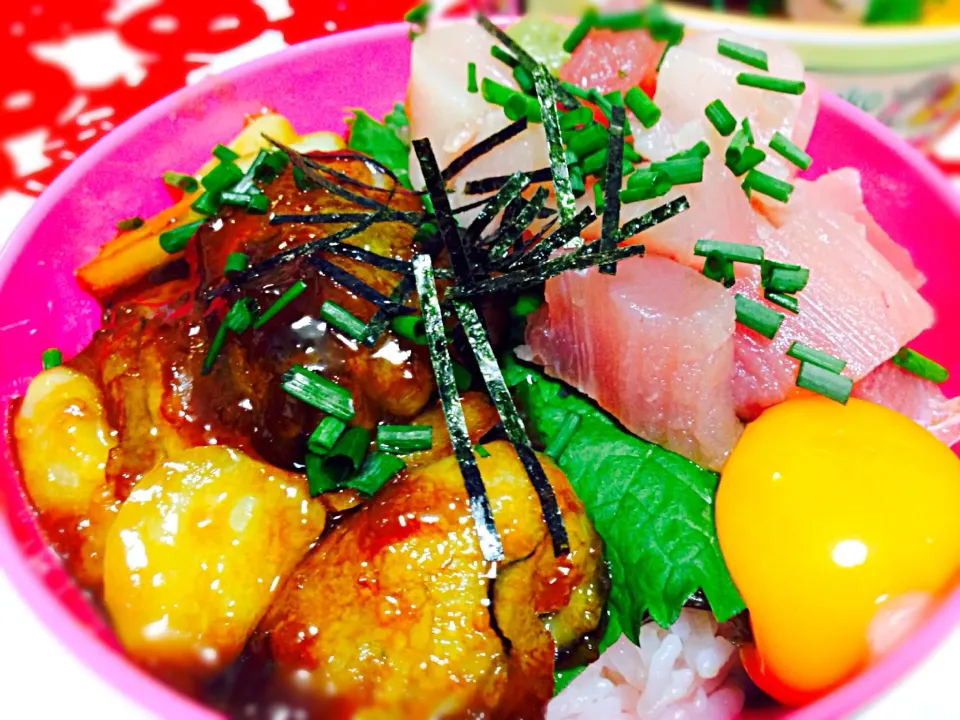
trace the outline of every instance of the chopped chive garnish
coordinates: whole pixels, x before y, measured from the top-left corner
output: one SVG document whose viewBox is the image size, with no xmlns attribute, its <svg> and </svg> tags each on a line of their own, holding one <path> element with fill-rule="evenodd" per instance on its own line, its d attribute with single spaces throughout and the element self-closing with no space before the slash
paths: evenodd
<svg viewBox="0 0 960 720">
<path fill-rule="evenodd" d="M 406 467 L 402 458 L 387 453 L 373 452 L 367 456 L 359 472 L 345 482 L 344 486 L 353 489 L 367 496 L 372 496 L 389 480 Z"/>
<path fill-rule="evenodd" d="M 742 184 L 743 189 L 749 194 L 750 191 L 754 191 L 759 192 L 784 203 L 788 201 L 793 190 L 793 185 L 787 182 L 774 177 L 752 168 L 747 174 Z"/>
<path fill-rule="evenodd" d="M 295 166 L 292 171 L 292 175 L 297 188 L 302 191 L 306 191 L 310 189 L 311 185 L 304 172 L 300 167 Z"/>
<path fill-rule="evenodd" d="M 159 239 L 159 243 L 162 249 L 168 253 L 176 253 L 182 251 L 204 220 L 198 220 L 168 230 L 160 234 Z"/>
<path fill-rule="evenodd" d="M 173 171 L 165 171 L 162 176 L 163 182 L 168 185 L 179 189 L 189 193 L 195 192 L 199 186 L 198 182 L 193 176 L 186 174 Z"/>
<path fill-rule="evenodd" d="M 217 191 L 206 190 L 191 204 L 191 208 L 198 213 L 205 215 L 214 215 L 219 211 L 221 203 L 221 193 Z"/>
<path fill-rule="evenodd" d="M 602 216 L 604 207 L 603 186 L 601 182 L 596 182 L 593 187 L 594 199 L 594 205 L 595 211 L 598 216 Z M 624 199 L 622 192 L 621 195 L 621 202 L 624 203 L 630 202 L 630 200 Z"/>
<path fill-rule="evenodd" d="M 527 93 L 534 93 L 534 85 L 532 76 L 527 69 L 519 65 L 513 69 L 513 76 L 522 92 Z"/>
<path fill-rule="evenodd" d="M 764 71 L 768 71 L 768 57 L 765 51 L 721 38 L 718 42 L 718 54 L 746 64 Z"/>
<path fill-rule="evenodd" d="M 235 161 L 240 157 L 239 154 L 228 147 L 218 143 L 212 150 L 212 155 L 220 160 L 227 161 Z"/>
<path fill-rule="evenodd" d="M 559 85 L 570 94 L 578 99 L 592 102 L 592 96 L 589 90 L 568 82 L 563 81 Z M 593 113 L 591 111 L 591 117 L 593 117 Z"/>
<path fill-rule="evenodd" d="M 62 365 L 62 354 L 60 350 L 56 348 L 50 348 L 42 352 L 41 358 L 41 362 L 43 370 L 47 370 Z"/>
<path fill-rule="evenodd" d="M 847 364 L 846 361 L 824 352 L 816 349 L 798 341 L 794 341 L 785 354 L 800 361 L 813 364 L 835 373 L 841 373 Z"/>
<path fill-rule="evenodd" d="M 541 109 L 542 118 L 550 160 L 550 167 L 559 218 L 562 225 L 570 222 L 576 214 L 576 199 L 573 193 L 568 167 L 564 159 L 564 149 L 560 132 L 557 108 L 557 95 L 555 82 L 543 65 L 538 64 L 532 69 L 536 92 Z"/>
<path fill-rule="evenodd" d="M 538 123 L 542 122 L 540 107 L 536 99 L 528 95 L 516 93 L 508 100 L 504 106 L 505 115 L 512 121 L 516 121 L 526 117 L 530 122 Z"/>
<path fill-rule="evenodd" d="M 415 25 L 424 25 L 427 20 L 431 7 L 431 2 L 422 2 L 409 10 L 404 16 L 405 21 Z"/>
<path fill-rule="evenodd" d="M 463 392 L 469 389 L 473 382 L 473 377 L 469 370 L 461 364 L 455 361 L 453 361 L 453 367 L 454 377 L 458 391 Z"/>
<path fill-rule="evenodd" d="M 254 195 L 242 192 L 227 191 L 223 191 L 219 196 L 222 204 L 245 207 L 247 206 L 253 196 Z M 206 196 L 208 193 L 204 193 Z"/>
<path fill-rule="evenodd" d="M 578 413 L 568 412 L 563 419 L 560 427 L 545 449 L 544 454 L 556 461 L 562 456 L 572 438 L 579 426 L 581 419 Z"/>
<path fill-rule="evenodd" d="M 604 116 L 609 119 L 610 115 L 610 111 L 612 107 L 612 103 L 601 93 L 595 88 L 591 88 L 588 92 L 590 102 L 594 103 Z"/>
<path fill-rule="evenodd" d="M 595 22 L 596 27 L 618 31 L 633 30 L 644 28 L 647 24 L 647 16 L 643 11 L 637 10 L 601 14 L 596 17 Z"/>
<path fill-rule="evenodd" d="M 363 322 L 338 304 L 330 300 L 325 300 L 320 309 L 320 317 L 330 325 L 349 337 L 355 340 L 360 339 L 365 334 L 366 326 Z"/>
<path fill-rule="evenodd" d="M 812 157 L 797 146 L 779 131 L 776 131 L 769 144 L 770 148 L 779 154 L 793 164 L 803 170 L 806 170 L 812 164 Z"/>
<path fill-rule="evenodd" d="M 842 404 L 846 404 L 852 390 L 853 380 L 816 364 L 808 362 L 801 362 L 796 382 L 796 386 L 812 391 Z"/>
<path fill-rule="evenodd" d="M 741 128 L 733 136 L 725 151 L 725 162 L 728 167 L 734 167 L 740 163 L 745 149 L 753 143 L 745 130 Z"/>
<path fill-rule="evenodd" d="M 629 141 L 625 141 L 623 153 L 625 158 L 633 163 L 641 162 L 642 158 L 630 144 Z"/>
<path fill-rule="evenodd" d="M 741 128 L 747 138 L 747 142 L 752 145 L 755 143 L 755 140 L 750 123 L 749 118 L 744 117 L 741 122 Z"/>
<path fill-rule="evenodd" d="M 623 96 L 621 90 L 617 89 L 604 94 L 603 97 L 613 106 L 617 106 L 624 107 L 624 103 Z"/>
<path fill-rule="evenodd" d="M 371 319 L 367 324 L 365 335 L 361 342 L 369 347 L 373 347 L 387 325 L 391 316 L 384 308 L 378 308 Z M 402 304 L 408 295 L 413 291 L 414 283 L 412 275 L 404 275 L 391 292 L 389 298 L 393 303 Z"/>
<path fill-rule="evenodd" d="M 704 159 L 709 155 L 711 150 L 709 144 L 701 140 L 694 145 L 687 149 L 674 154 L 667 158 L 668 161 L 698 157 Z"/>
<path fill-rule="evenodd" d="M 764 252 L 762 247 L 743 243 L 737 243 L 700 239 L 695 244 L 694 254 L 698 256 L 708 256 L 712 254 L 717 254 L 730 261 L 752 264 L 761 264 L 764 258 Z"/>
<path fill-rule="evenodd" d="M 765 259 L 761 266 L 761 283 L 765 286 L 769 284 L 771 275 L 774 269 L 786 269 L 797 270 L 801 269 L 801 266 L 795 264 L 785 263 L 773 260 Z"/>
<path fill-rule="evenodd" d="M 492 45 L 490 49 L 490 54 L 495 58 L 506 64 L 512 68 L 516 67 L 520 64 L 518 60 L 497 45 Z"/>
<path fill-rule="evenodd" d="M 737 322 L 753 330 L 759 334 L 770 339 L 774 337 L 784 318 L 783 314 L 779 313 L 760 303 L 737 293 L 735 297 L 735 310 Z"/>
<path fill-rule="evenodd" d="M 376 431 L 376 446 L 379 451 L 400 455 L 430 449 L 432 445 L 432 427 L 428 425 L 379 425 Z"/>
<path fill-rule="evenodd" d="M 139 216 L 128 217 L 130 218 L 121 219 L 116 224 L 117 231 L 129 231 L 137 229 L 143 226 L 145 221 Z"/>
<path fill-rule="evenodd" d="M 516 90 L 496 82 L 488 78 L 483 78 L 480 85 L 481 96 L 489 103 L 503 107 L 509 102 L 509 100 L 518 94 Z"/>
<path fill-rule="evenodd" d="M 578 165 L 571 165 L 569 168 L 569 172 L 572 191 L 577 198 L 581 197 L 585 192 L 584 170 Z"/>
<path fill-rule="evenodd" d="M 720 282 L 727 288 L 733 287 L 736 281 L 733 263 L 721 255 L 716 253 L 712 253 L 707 256 L 702 270 L 702 274 L 709 279 Z"/>
<path fill-rule="evenodd" d="M 522 293 L 509 310 L 510 316 L 519 318 L 525 317 L 542 306 L 544 299 L 543 295 L 539 293 Z"/>
<path fill-rule="evenodd" d="M 297 363 L 284 373 L 281 379 L 281 386 L 287 393 L 308 404 L 347 423 L 353 418 L 354 412 L 353 400 L 349 390 Z"/>
<path fill-rule="evenodd" d="M 258 308 L 255 300 L 251 298 L 242 298 L 237 300 L 227 313 L 224 318 L 223 324 L 230 330 L 237 334 L 241 334 L 247 330 L 252 324 Z"/>
<path fill-rule="evenodd" d="M 784 293 L 795 293 L 803 290 L 809 279 L 809 269 L 798 267 L 780 267 L 774 266 L 770 270 L 764 284 L 766 288 L 773 292 Z"/>
<path fill-rule="evenodd" d="M 666 173 L 648 168 L 642 168 L 631 174 L 627 184 L 627 188 L 620 192 L 620 198 L 622 203 L 630 203 L 660 197 L 672 189 L 672 184 Z"/>
<path fill-rule="evenodd" d="M 608 148 L 604 147 L 599 150 L 584 158 L 581 164 L 581 172 L 583 175 L 598 174 L 605 170 L 607 164 Z"/>
<path fill-rule="evenodd" d="M 478 93 L 477 70 L 475 62 L 469 62 L 467 68 L 468 73 L 467 80 L 467 91 L 472 94 Z"/>
<path fill-rule="evenodd" d="M 658 121 L 662 114 L 660 109 L 646 93 L 640 87 L 632 87 L 626 93 L 624 97 L 624 102 L 627 107 L 644 127 L 649 129 Z"/>
<path fill-rule="evenodd" d="M 607 148 L 608 142 L 608 131 L 599 123 L 594 122 L 586 127 L 576 131 L 568 136 L 567 148 L 571 151 L 581 160 L 599 151 Z"/>
<path fill-rule="evenodd" d="M 321 420 L 308 439 L 308 447 L 309 451 L 317 455 L 326 455 L 332 448 L 346 427 L 343 421 L 331 415 L 327 415 Z"/>
<path fill-rule="evenodd" d="M 201 375 L 207 375 L 212 369 L 215 362 L 226 339 L 229 328 L 227 326 L 225 322 L 220 324 L 211 341 L 201 367 Z"/>
<path fill-rule="evenodd" d="M 221 191 L 233 185 L 243 178 L 244 173 L 233 161 L 222 161 L 201 178 L 201 183 L 206 190 L 213 192 Z"/>
<path fill-rule="evenodd" d="M 699 156 L 651 163 L 650 171 L 665 173 L 673 186 L 702 182 L 704 161 Z"/>
<path fill-rule="evenodd" d="M 256 214 L 265 214 L 268 208 L 270 200 L 267 195 L 261 193 L 251 197 L 247 205 L 247 211 Z"/>
<path fill-rule="evenodd" d="M 716 99 L 705 107 L 705 114 L 707 118 L 717 131 L 724 137 L 731 135 L 736 128 L 737 123 L 734 117 L 729 111 L 720 99 Z"/>
<path fill-rule="evenodd" d="M 261 314 L 254 320 L 253 327 L 256 329 L 261 327 L 280 312 L 305 290 L 307 286 L 302 280 L 298 280 L 279 297 Z"/>
<path fill-rule="evenodd" d="M 949 373 L 945 367 L 909 348 L 903 347 L 891 358 L 892 362 L 907 371 L 923 379 L 939 384 L 944 382 L 949 378 Z"/>
<path fill-rule="evenodd" d="M 726 162 L 727 166 L 736 177 L 739 177 L 751 170 L 766 159 L 766 153 L 759 149 L 751 145 L 747 145 L 734 163 Z"/>
<path fill-rule="evenodd" d="M 490 457 L 490 453 L 482 445 L 478 444 L 473 447 L 473 449 L 476 455 L 482 458 Z"/>
<path fill-rule="evenodd" d="M 563 50 L 567 53 L 573 53 L 582 40 L 585 38 L 589 31 L 595 25 L 598 15 L 596 8 L 590 8 L 584 12 L 579 21 L 571 31 L 563 43 Z"/>
<path fill-rule="evenodd" d="M 805 82 L 801 80 L 794 80 L 750 73 L 739 73 L 736 77 L 736 82 L 741 85 L 776 92 L 788 94 L 799 95 L 803 93 L 805 89 Z"/>
<path fill-rule="evenodd" d="M 414 276 L 427 335 L 430 358 L 437 384 L 444 416 L 453 451 L 460 469 L 468 496 L 468 505 L 473 518 L 483 558 L 490 563 L 503 558 L 503 549 L 493 518 L 492 511 L 483 480 L 477 467 L 456 385 L 452 360 L 447 348 L 442 313 L 435 284 L 432 262 L 429 255 L 419 255 L 413 259 Z"/>
<path fill-rule="evenodd" d="M 223 274 L 226 276 L 236 273 L 242 272 L 247 269 L 249 262 L 249 258 L 245 253 L 239 252 L 231 252 L 228 256 L 225 263 Z"/>
<path fill-rule="evenodd" d="M 394 331 L 397 335 L 420 345 L 425 345 L 427 341 L 424 324 L 422 318 L 418 315 L 407 315 L 397 316 L 391 320 L 391 325 Z"/>
<path fill-rule="evenodd" d="M 339 436 L 330 450 L 322 459 L 321 472 L 336 487 L 343 487 L 348 478 L 359 470 L 368 451 L 370 443 L 370 432 L 365 428 L 358 426 L 353 426 L 345 429 Z"/>
<path fill-rule="evenodd" d="M 772 292 L 767 289 L 764 293 L 765 299 L 784 308 L 794 314 L 799 313 L 799 301 L 795 296 L 787 294 Z"/>
<path fill-rule="evenodd" d="M 332 491 L 338 489 L 334 478 L 330 477 L 323 465 L 323 458 L 311 452 L 307 452 L 305 459 L 305 472 L 307 477 L 309 493 L 312 497 L 316 497 L 326 492 Z"/>
<path fill-rule="evenodd" d="M 580 125 L 589 124 L 593 119 L 593 115 L 591 111 L 588 107 L 582 106 L 564 113 L 559 118 L 559 125 L 562 130 L 570 130 L 575 128 Z"/>
<path fill-rule="evenodd" d="M 622 183 L 623 166 L 623 147 L 626 118 L 625 110 L 622 106 L 616 105 L 612 108 L 609 130 L 609 146 L 604 183 L 604 208 L 601 227 L 600 248 L 601 252 L 609 252 L 615 249 L 619 241 L 619 230 L 621 205 L 619 195 Z M 616 263 L 599 265 L 599 273 L 616 274 Z"/>
</svg>

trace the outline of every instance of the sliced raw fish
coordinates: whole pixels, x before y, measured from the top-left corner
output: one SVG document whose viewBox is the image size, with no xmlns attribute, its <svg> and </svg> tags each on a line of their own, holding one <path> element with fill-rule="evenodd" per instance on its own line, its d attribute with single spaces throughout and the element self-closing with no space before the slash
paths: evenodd
<svg viewBox="0 0 960 720">
<path fill-rule="evenodd" d="M 853 396 L 883 405 L 911 418 L 927 429 L 948 446 L 952 446 L 960 440 L 960 398 L 947 399 L 937 384 L 921 378 L 906 371 L 889 361 L 880 366 L 854 385 Z"/>
<path fill-rule="evenodd" d="M 639 86 L 650 95 L 654 93 L 657 82 L 657 67 L 666 43 L 655 41 L 646 30 L 626 31 L 619 32 L 605 29 L 592 29 L 579 44 L 568 61 L 560 68 L 559 78 L 585 89 L 596 88 L 603 93 L 619 90 L 625 92 L 634 86 Z"/>
<path fill-rule="evenodd" d="M 546 285 L 546 303 L 528 322 L 524 356 L 543 365 L 548 373 L 581 390 L 618 418 L 629 430 L 712 469 L 719 469 L 742 430 L 734 410 L 731 383 L 734 367 L 734 303 L 732 294 L 692 269 L 662 257 L 634 258 L 619 262 L 616 275 L 602 275 L 596 269 L 565 273 L 549 280 Z"/>
</svg>

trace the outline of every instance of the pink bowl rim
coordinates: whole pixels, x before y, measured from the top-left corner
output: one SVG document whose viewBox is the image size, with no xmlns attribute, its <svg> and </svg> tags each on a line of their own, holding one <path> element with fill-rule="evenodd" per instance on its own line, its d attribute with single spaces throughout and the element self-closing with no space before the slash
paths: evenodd
<svg viewBox="0 0 960 720">
<path fill-rule="evenodd" d="M 223 720 L 221 715 L 168 687 L 93 636 L 54 595 L 23 556 L 5 517 L 0 524 L 0 565 L 32 611 L 73 654 L 108 683 L 149 711 L 183 720 Z M 839 717 L 871 702 L 924 660 L 960 622 L 960 587 L 950 593 L 927 622 L 894 651 L 821 700 L 786 714 L 790 720 L 822 720 Z M 0 284 L 4 283 L 20 253 L 47 212 L 107 154 L 140 132 L 143 127 L 207 92 L 211 82 L 204 80 L 192 86 L 185 87 L 150 105 L 126 121 L 82 154 L 42 193 L 0 250 Z M 960 195 L 942 173 L 921 153 L 880 122 L 829 92 L 823 92 L 822 105 L 895 151 L 919 176 L 938 202 L 948 207 L 960 219 Z M 239 77 L 255 68 L 261 70 L 310 56 L 319 50 L 330 51 L 361 41 L 387 40 L 407 31 L 406 23 L 394 23 L 351 31 L 301 43 L 237 66 L 215 76 L 217 84 Z"/>
</svg>

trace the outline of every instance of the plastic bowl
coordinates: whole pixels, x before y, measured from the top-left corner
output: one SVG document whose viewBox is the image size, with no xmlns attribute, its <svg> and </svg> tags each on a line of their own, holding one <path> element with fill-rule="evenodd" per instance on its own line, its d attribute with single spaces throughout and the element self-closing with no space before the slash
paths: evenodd
<svg viewBox="0 0 960 720">
<path fill-rule="evenodd" d="M 0 253 L 0 410 L 5 423 L 12 399 L 22 393 L 39 368 L 40 353 L 53 345 L 70 355 L 84 346 L 100 323 L 98 306 L 75 285 L 73 271 L 113 234 L 115 220 L 135 214 L 148 215 L 170 204 L 159 178 L 164 169 L 199 167 L 215 143 L 235 134 L 246 115 L 267 106 L 287 114 L 299 131 L 341 128 L 346 107 L 359 106 L 380 115 L 404 96 L 410 47 L 405 26 L 394 25 L 358 31 L 302 44 L 242 66 L 167 97 L 120 126 L 71 165 L 40 198 Z M 867 115 L 827 94 L 810 145 L 815 160 L 812 175 L 848 165 L 861 170 L 867 203 L 879 222 L 910 251 L 929 279 L 924 293 L 940 313 L 940 323 L 916 342 L 917 348 L 938 358 L 960 377 L 960 325 L 949 313 L 960 305 L 960 243 L 956 242 L 960 218 L 960 200 L 941 176 L 916 151 Z M 87 603 L 43 541 L 21 489 L 7 442 L 2 444 L 0 460 L 0 502 L 6 522 L 0 522 L 0 562 L 30 606 L 84 663 L 157 715 L 182 720 L 211 720 L 219 716 L 164 686 L 126 660 L 102 618 Z M 796 720 L 835 718 L 865 704 L 926 656 L 960 620 L 960 588 L 949 595 L 933 617 L 892 654 L 826 698 L 803 709 L 778 715 Z"/>
</svg>

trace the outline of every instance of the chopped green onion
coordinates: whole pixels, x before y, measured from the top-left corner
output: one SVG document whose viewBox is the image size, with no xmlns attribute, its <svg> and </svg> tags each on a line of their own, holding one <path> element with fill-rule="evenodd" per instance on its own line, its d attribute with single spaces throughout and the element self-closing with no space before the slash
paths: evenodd
<svg viewBox="0 0 960 720">
<path fill-rule="evenodd" d="M 238 334 L 242 334 L 252 325 L 254 317 L 257 311 L 257 305 L 255 300 L 251 298 L 242 298 L 237 300 L 227 313 L 224 318 L 223 324 L 232 331 Z"/>
<path fill-rule="evenodd" d="M 596 182 L 593 187 L 595 211 L 597 215 L 602 215 L 604 206 L 603 187 L 602 183 Z M 624 192 L 628 191 L 621 191 L 621 202 L 625 203 L 634 201 L 632 200 L 628 200 L 624 198 Z"/>
<path fill-rule="evenodd" d="M 539 123 L 542 122 L 541 110 L 538 101 L 534 97 L 516 92 L 506 103 L 504 106 L 505 115 L 512 121 L 516 121 L 525 116 L 531 122 Z"/>
<path fill-rule="evenodd" d="M 733 163 L 727 162 L 727 166 L 736 177 L 739 177 L 751 170 L 766 159 L 766 153 L 753 146 L 749 145 L 742 149 L 739 159 Z"/>
<path fill-rule="evenodd" d="M 247 206 L 247 211 L 256 214 L 263 214 L 267 211 L 270 201 L 267 195 L 261 193 L 251 197 Z"/>
<path fill-rule="evenodd" d="M 321 472 L 326 479 L 336 487 L 343 487 L 346 480 L 360 469 L 370 445 L 370 432 L 365 428 L 358 426 L 352 426 L 345 429 L 339 436 L 330 450 L 322 459 Z"/>
<path fill-rule="evenodd" d="M 768 57 L 765 51 L 721 38 L 718 42 L 718 54 L 746 64 L 764 71 L 768 71 Z"/>
<path fill-rule="evenodd" d="M 777 130 L 769 144 L 770 148 L 779 154 L 793 164 L 803 170 L 806 170 L 812 164 L 812 157 L 797 146 L 781 133 Z"/>
<path fill-rule="evenodd" d="M 191 204 L 191 208 L 198 213 L 205 215 L 214 215 L 219 211 L 221 202 L 221 192 L 206 190 Z"/>
<path fill-rule="evenodd" d="M 949 373 L 945 367 L 909 348 L 903 347 L 891 358 L 892 362 L 907 371 L 923 379 L 939 384 L 944 382 L 949 378 Z"/>
<path fill-rule="evenodd" d="M 647 25 L 647 16 L 645 12 L 637 10 L 611 13 L 605 13 L 596 17 L 595 22 L 595 27 L 618 31 L 633 30 L 645 28 Z"/>
<path fill-rule="evenodd" d="M 215 167 L 202 177 L 201 182 L 206 190 L 215 193 L 223 190 L 233 185 L 239 181 L 244 177 L 244 173 L 233 161 L 220 161 Z"/>
<path fill-rule="evenodd" d="M 345 486 L 353 489 L 367 496 L 372 496 L 389 480 L 406 467 L 402 458 L 387 453 L 373 452 L 368 455 L 358 473 L 346 481 Z"/>
<path fill-rule="evenodd" d="M 408 314 L 394 317 L 391 321 L 391 325 L 394 331 L 397 335 L 420 345 L 425 345 L 427 341 L 424 324 L 422 318 L 418 315 Z"/>
<path fill-rule="evenodd" d="M 544 454 L 556 461 L 561 457 L 569 444 L 580 424 L 581 418 L 579 414 L 572 412 L 568 412 L 563 419 L 560 427 L 545 448 Z"/>
<path fill-rule="evenodd" d="M 143 226 L 145 221 L 139 216 L 128 217 L 130 218 L 121 219 L 116 224 L 117 231 L 128 231 L 135 230 Z"/>
<path fill-rule="evenodd" d="M 802 269 L 800 265 L 785 263 L 773 260 L 765 259 L 761 267 L 761 282 L 764 286 L 769 285 L 771 276 L 774 269 L 784 269 L 797 270 Z"/>
<path fill-rule="evenodd" d="M 727 288 L 732 288 L 736 281 L 733 263 L 721 255 L 716 253 L 712 253 L 707 256 L 702 270 L 702 274 L 709 279 L 720 282 Z"/>
<path fill-rule="evenodd" d="M 562 46 L 564 51 L 569 54 L 573 52 L 595 24 L 599 15 L 595 8 L 589 8 L 581 17 L 579 21 L 564 41 Z"/>
<path fill-rule="evenodd" d="M 334 478 L 329 475 L 326 471 L 323 464 L 323 458 L 319 455 L 309 452 L 305 456 L 305 472 L 307 477 L 309 493 L 311 497 L 316 497 L 326 492 L 332 491 L 337 489 L 337 485 Z"/>
<path fill-rule="evenodd" d="M 642 89 L 638 87 L 631 87 L 624 96 L 624 102 L 628 108 L 645 128 L 650 128 L 658 121 L 661 116 L 661 111 L 658 107 Z"/>
<path fill-rule="evenodd" d="M 432 427 L 428 425 L 381 425 L 377 427 L 376 440 L 376 448 L 381 451 L 401 455 L 430 449 L 432 445 Z"/>
<path fill-rule="evenodd" d="M 784 318 L 783 314 L 779 313 L 760 303 L 737 293 L 735 297 L 735 310 L 737 322 L 753 330 L 759 334 L 770 339 L 774 337 Z"/>
<path fill-rule="evenodd" d="M 590 123 L 593 119 L 593 114 L 589 107 L 581 106 L 560 115 L 559 122 L 561 130 L 571 130 L 580 125 L 584 125 Z"/>
<path fill-rule="evenodd" d="M 772 292 L 767 289 L 764 293 L 765 299 L 784 308 L 794 314 L 799 313 L 799 302 L 795 296 L 787 294 Z"/>
<path fill-rule="evenodd" d="M 478 93 L 477 70 L 475 62 L 469 62 L 467 68 L 468 73 L 467 84 L 467 91 L 472 94 Z"/>
<path fill-rule="evenodd" d="M 212 155 L 218 159 L 224 161 L 235 161 L 240 157 L 239 154 L 228 147 L 218 143 L 212 150 Z"/>
<path fill-rule="evenodd" d="M 325 455 L 330 451 L 346 427 L 343 421 L 331 415 L 327 415 L 321 420 L 308 439 L 308 448 L 310 452 L 320 456 Z"/>
<path fill-rule="evenodd" d="M 285 152 L 279 150 L 267 153 L 261 164 L 258 164 L 257 169 L 261 169 L 265 166 L 271 170 L 274 174 L 278 174 L 284 170 L 289 162 L 289 158 Z"/>
<path fill-rule="evenodd" d="M 748 118 L 744 117 L 741 122 L 741 127 L 746 137 L 749 144 L 753 145 L 755 141 L 754 135 Z"/>
<path fill-rule="evenodd" d="M 453 373 L 457 389 L 461 392 L 468 390 L 472 384 L 473 380 L 473 377 L 470 371 L 460 363 L 453 361 Z"/>
<path fill-rule="evenodd" d="M 666 173 L 642 167 L 632 174 L 627 183 L 627 188 L 620 192 L 621 202 L 626 204 L 650 199 L 664 195 L 673 187 Z"/>
<path fill-rule="evenodd" d="M 534 93 L 534 84 L 532 76 L 523 66 L 519 65 L 513 69 L 513 75 L 522 92 L 527 93 Z"/>
<path fill-rule="evenodd" d="M 292 171 L 293 178 L 297 188 L 302 191 L 306 191 L 311 188 L 311 184 L 303 171 L 300 167 L 295 166 Z"/>
<path fill-rule="evenodd" d="M 245 207 L 250 201 L 253 196 L 250 194 L 241 192 L 223 191 L 219 196 L 222 204 Z M 208 193 L 204 193 L 206 196 Z"/>
<path fill-rule="evenodd" d="M 582 129 L 571 134 L 567 142 L 567 148 L 574 153 L 578 158 L 583 159 L 601 150 L 606 150 L 608 143 L 608 131 L 599 123 L 595 122 Z"/>
<path fill-rule="evenodd" d="M 618 106 L 623 107 L 624 103 L 623 96 L 621 90 L 617 89 L 604 94 L 603 97 L 613 106 Z"/>
<path fill-rule="evenodd" d="M 595 88 L 591 88 L 589 91 L 589 100 L 594 103 L 602 113 L 605 116 L 609 119 L 612 106 L 612 103 L 601 93 Z"/>
<path fill-rule="evenodd" d="M 477 455 L 482 458 L 490 457 L 490 453 L 487 451 L 483 445 L 478 444 L 473 447 L 474 451 Z"/>
<path fill-rule="evenodd" d="M 590 91 L 581 87 L 568 82 L 562 81 L 560 84 L 561 87 L 576 98 L 587 101 L 592 101 L 592 96 Z"/>
<path fill-rule="evenodd" d="M 733 136 L 725 151 L 725 160 L 727 167 L 736 167 L 741 161 L 744 152 L 752 143 L 749 136 L 745 130 L 741 128 Z"/>
<path fill-rule="evenodd" d="M 306 289 L 306 284 L 301 280 L 297 280 L 294 284 L 279 297 L 261 314 L 254 321 L 253 326 L 256 330 L 261 327 L 281 311 Z"/>
<path fill-rule="evenodd" d="M 694 157 L 699 157 L 704 160 L 710 153 L 710 146 L 706 142 L 701 140 L 694 145 L 687 149 L 674 154 L 667 158 L 667 161 L 683 159 L 688 159 Z"/>
<path fill-rule="evenodd" d="M 500 106 L 505 106 L 509 100 L 518 94 L 517 91 L 487 78 L 483 78 L 481 82 L 481 95 L 489 103 Z"/>
<path fill-rule="evenodd" d="M 840 403 L 845 404 L 849 398 L 852 389 L 853 379 L 826 369 L 816 364 L 808 362 L 801 362 L 796 382 L 797 386 L 814 392 Z"/>
<path fill-rule="evenodd" d="M 427 20 L 431 7 L 431 2 L 422 2 L 409 10 L 404 16 L 405 21 L 415 25 L 424 25 Z"/>
<path fill-rule="evenodd" d="M 734 117 L 729 111 L 720 99 L 716 99 L 705 107 L 705 113 L 706 117 L 718 132 L 725 137 L 731 135 L 736 128 L 737 123 Z"/>
<path fill-rule="evenodd" d="M 325 300 L 320 309 L 320 317 L 331 326 L 354 340 L 360 339 L 365 333 L 366 327 L 365 323 L 360 320 L 348 311 L 338 304 L 330 300 Z"/>
<path fill-rule="evenodd" d="M 543 305 L 544 298 L 542 293 L 521 293 L 509 310 L 510 315 L 518 318 L 525 317 Z"/>
<path fill-rule="evenodd" d="M 195 192 L 199 186 L 198 182 L 193 176 L 186 174 L 173 171 L 167 171 L 162 174 L 163 182 L 169 186 L 175 187 L 188 193 Z"/>
<path fill-rule="evenodd" d="M 284 373 L 281 379 L 281 386 L 287 393 L 308 404 L 324 412 L 334 416 L 346 422 L 350 421 L 354 415 L 353 400 L 349 390 L 299 364 L 293 366 Z"/>
<path fill-rule="evenodd" d="M 569 172 L 571 187 L 574 196 L 578 198 L 584 194 L 585 190 L 584 171 L 579 165 L 571 165 L 569 168 Z"/>
<path fill-rule="evenodd" d="M 750 191 L 754 191 L 759 192 L 784 203 L 788 201 L 793 189 L 793 185 L 787 182 L 774 177 L 752 168 L 747 174 L 742 184 L 743 189 L 749 194 Z"/>
<path fill-rule="evenodd" d="M 702 182 L 704 161 L 699 157 L 692 157 L 653 163 L 652 162 L 649 169 L 666 174 L 673 186 Z"/>
<path fill-rule="evenodd" d="M 809 268 L 793 267 L 790 268 L 773 266 L 770 270 L 764 284 L 766 288 L 774 292 L 783 293 L 795 293 L 803 290 L 809 279 Z"/>
<path fill-rule="evenodd" d="M 750 73 L 739 73 L 736 78 L 737 83 L 743 86 L 751 87 L 776 92 L 795 95 L 799 95 L 803 93 L 805 89 L 805 82 L 801 80 L 794 80 Z"/>
<path fill-rule="evenodd" d="M 584 158 L 581 163 L 581 171 L 583 175 L 597 174 L 601 173 L 606 167 L 608 151 L 608 147 L 604 147 L 599 150 Z"/>
<path fill-rule="evenodd" d="M 495 58 L 508 65 L 509 67 L 514 68 L 520 64 L 518 60 L 497 45 L 492 45 L 490 49 L 490 54 Z"/>
<path fill-rule="evenodd" d="M 729 261 L 739 262 L 749 264 L 761 264 L 764 258 L 763 248 L 755 245 L 700 239 L 695 244 L 694 254 L 698 256 L 708 256 L 712 254 L 717 254 Z"/>
<path fill-rule="evenodd" d="M 219 354 L 226 339 L 229 328 L 227 327 L 226 323 L 221 323 L 211 341 L 201 367 L 201 375 L 205 375 L 210 372 Z"/>
<path fill-rule="evenodd" d="M 630 144 L 628 141 L 625 141 L 623 153 L 625 158 L 629 161 L 634 163 L 639 162 L 643 159 Z"/>
<path fill-rule="evenodd" d="M 846 361 L 802 343 L 798 341 L 794 341 L 785 354 L 800 361 L 813 364 L 835 373 L 840 373 L 847 365 Z"/>
<path fill-rule="evenodd" d="M 225 263 L 223 274 L 227 276 L 245 271 L 249 263 L 249 258 L 245 253 L 239 252 L 231 252 L 228 256 Z"/>
<path fill-rule="evenodd" d="M 50 348 L 42 352 L 41 358 L 41 362 L 43 370 L 47 370 L 62 365 L 62 354 L 60 350 L 56 348 Z"/>
<path fill-rule="evenodd" d="M 159 235 L 159 243 L 162 249 L 168 253 L 172 254 L 182 251 L 204 220 L 198 220 L 171 229 L 164 232 Z"/>
</svg>

